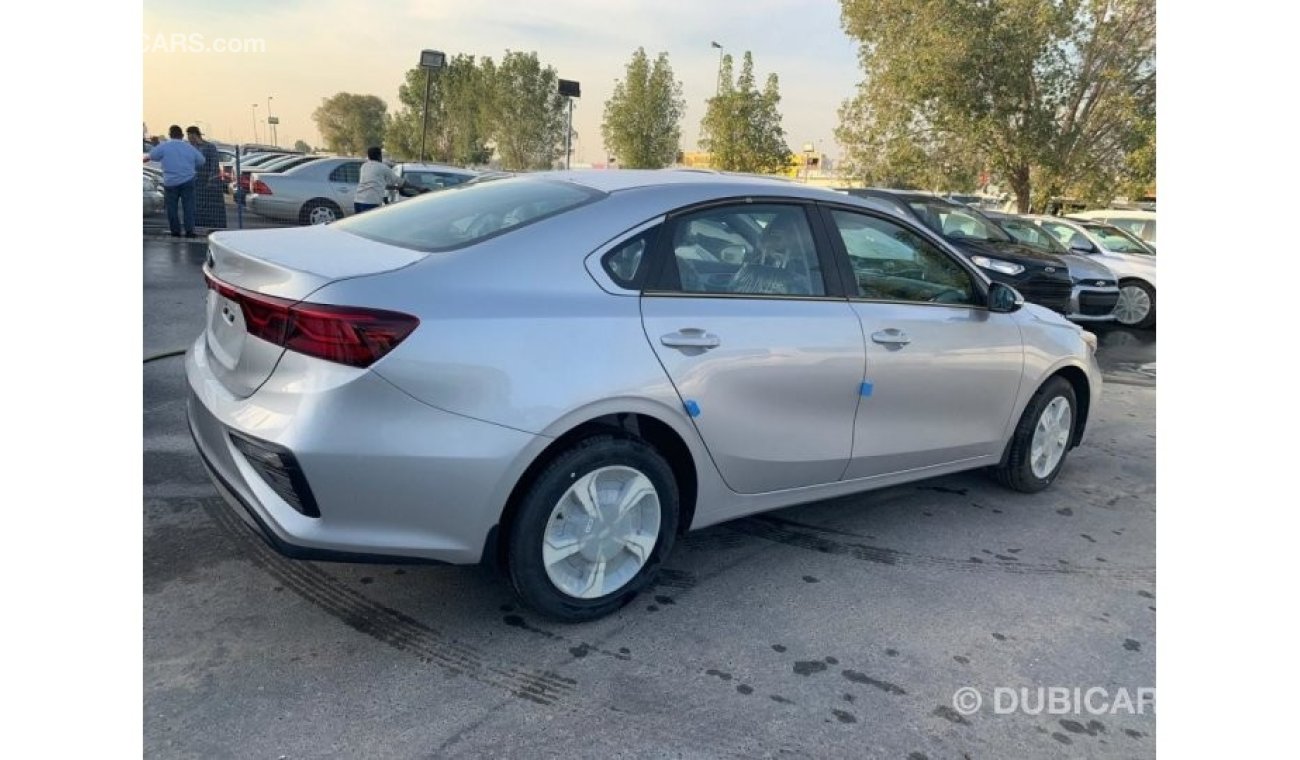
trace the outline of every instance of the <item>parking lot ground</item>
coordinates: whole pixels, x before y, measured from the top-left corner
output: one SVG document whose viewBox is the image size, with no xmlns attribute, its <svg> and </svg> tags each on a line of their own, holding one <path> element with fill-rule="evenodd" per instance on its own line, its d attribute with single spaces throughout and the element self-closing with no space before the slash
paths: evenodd
<svg viewBox="0 0 1300 760">
<path fill-rule="evenodd" d="M 1074 450 L 1055 486 L 1035 496 L 1008 492 L 977 472 L 805 505 L 712 527 L 679 540 L 656 586 L 610 618 L 582 625 L 553 624 L 520 607 L 500 580 L 480 567 L 345 565 L 291 561 L 274 554 L 217 498 L 187 437 L 182 360 L 165 357 L 144 365 L 144 744 L 147 757 L 507 757 L 511 756 L 644 757 L 776 756 L 917 758 L 1004 757 L 1147 757 L 1155 755 L 1155 711 L 1051 714 L 1037 695 L 1040 688 L 1106 689 L 1093 706 L 1113 706 L 1117 695 L 1155 686 L 1156 572 L 1154 337 L 1138 335 L 1147 376 L 1109 382 L 1084 446 Z M 145 356 L 183 347 L 201 330 L 203 246 L 176 242 L 145 242 Z M 985 705 L 969 716 L 954 710 L 954 693 L 964 686 L 979 690 Z M 1003 715 L 993 709 L 999 686 L 1031 702 Z"/>
</svg>

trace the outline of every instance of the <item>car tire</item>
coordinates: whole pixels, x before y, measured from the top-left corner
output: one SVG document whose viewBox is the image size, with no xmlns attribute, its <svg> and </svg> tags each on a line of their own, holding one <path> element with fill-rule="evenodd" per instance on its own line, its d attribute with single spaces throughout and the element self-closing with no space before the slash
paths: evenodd
<svg viewBox="0 0 1300 760">
<path fill-rule="evenodd" d="M 1028 493 L 1038 492 L 1048 487 L 1056 478 L 1063 467 L 1073 439 L 1078 412 L 1077 401 L 1073 386 L 1061 376 L 1055 376 L 1042 385 L 1031 399 L 1014 431 L 1006 460 L 992 471 L 1001 484 L 1013 490 Z M 1068 420 L 1061 420 L 1059 413 L 1062 402 L 1068 414 Z M 1047 414 L 1049 409 L 1055 412 L 1051 415 Z M 1046 454 L 1046 460 L 1038 459 Z"/>
<path fill-rule="evenodd" d="M 510 525 L 505 554 L 507 576 L 519 600 L 544 615 L 567 623 L 598 619 L 624 606 L 653 580 L 677 533 L 679 509 L 678 489 L 670 466 L 654 448 L 637 438 L 618 434 L 602 434 L 585 439 L 557 454 L 531 482 Z M 605 516 L 595 519 L 577 496 L 583 485 L 599 484 L 596 511 Z M 618 495 L 642 493 L 626 511 L 614 518 L 621 504 Z M 633 532 L 620 538 L 620 532 L 636 523 Z M 576 551 L 571 539 L 581 545 Z M 653 534 L 653 545 L 645 546 Z M 657 520 L 650 519 L 657 509 Z"/>
<path fill-rule="evenodd" d="M 1116 306 L 1114 313 L 1117 323 L 1123 326 L 1138 329 L 1148 329 L 1156 323 L 1156 294 L 1154 289 L 1146 283 L 1139 280 L 1128 280 L 1119 282 L 1121 293 L 1120 301 Z M 1149 310 L 1140 318 L 1127 320 L 1121 316 L 1121 308 L 1127 300 L 1135 297 L 1146 300 L 1149 304 Z"/>
<path fill-rule="evenodd" d="M 305 203 L 299 215 L 299 222 L 303 225 L 312 225 L 328 223 L 343 218 L 342 210 L 335 204 L 328 200 L 316 199 Z"/>
</svg>

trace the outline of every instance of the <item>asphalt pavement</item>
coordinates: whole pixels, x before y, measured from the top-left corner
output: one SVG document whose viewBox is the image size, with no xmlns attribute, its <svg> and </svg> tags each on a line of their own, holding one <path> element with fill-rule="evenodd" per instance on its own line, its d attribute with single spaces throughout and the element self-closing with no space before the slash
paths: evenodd
<svg viewBox="0 0 1300 760">
<path fill-rule="evenodd" d="M 657 585 L 616 615 L 585 625 L 561 625 L 537 618 L 513 599 L 503 582 L 483 568 L 327 564 L 286 560 L 273 553 L 216 497 L 185 430 L 183 363 L 168 353 L 185 348 L 202 329 L 202 244 L 144 241 L 144 356 L 144 407 L 144 746 L 149 757 L 638 757 L 798 756 L 907 758 L 1154 757 L 1155 710 L 1122 702 L 1156 685 L 1155 332 L 1097 329 L 1108 384 L 1084 445 L 1074 451 L 1055 486 L 1036 496 L 1006 492 L 981 473 L 969 473 L 791 508 L 698 531 L 677 544 Z M 982 696 L 981 708 L 965 714 L 955 697 L 965 686 Z"/>
</svg>

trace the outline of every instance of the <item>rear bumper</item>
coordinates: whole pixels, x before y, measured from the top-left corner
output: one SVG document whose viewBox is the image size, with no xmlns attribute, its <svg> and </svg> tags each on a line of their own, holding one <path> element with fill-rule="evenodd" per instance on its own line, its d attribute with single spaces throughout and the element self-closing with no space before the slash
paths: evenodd
<svg viewBox="0 0 1300 760">
<path fill-rule="evenodd" d="M 288 353 L 262 388 L 247 398 L 234 398 L 208 368 L 202 335 L 186 356 L 189 426 L 196 446 L 218 491 L 243 519 L 281 553 L 291 557 L 340 561 L 478 563 L 503 507 L 493 497 L 514 461 L 537 436 L 437 410 L 409 397 L 375 374 Z M 234 431 L 277 444 L 293 452 L 315 497 L 320 517 L 306 517 L 278 495 L 230 440 Z"/>
</svg>

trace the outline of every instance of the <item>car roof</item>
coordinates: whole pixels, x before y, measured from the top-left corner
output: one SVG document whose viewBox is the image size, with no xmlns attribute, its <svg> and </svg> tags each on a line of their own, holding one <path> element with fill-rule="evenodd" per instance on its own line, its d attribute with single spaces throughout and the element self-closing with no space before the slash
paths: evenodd
<svg viewBox="0 0 1300 760">
<path fill-rule="evenodd" d="M 432 163 L 408 162 L 398 162 L 393 168 L 424 170 L 446 171 L 469 175 L 475 175 L 479 173 L 473 170 L 455 166 Z"/>
<path fill-rule="evenodd" d="M 697 170 L 662 169 L 658 170 L 594 170 L 565 170 L 527 173 L 516 175 L 515 179 L 536 179 L 568 182 L 602 192 L 609 193 L 648 188 L 707 187 L 718 192 L 720 198 L 729 195 L 783 195 L 793 197 L 843 202 L 851 198 L 829 189 L 798 183 L 772 176 Z"/>
<path fill-rule="evenodd" d="M 1140 219 L 1156 219 L 1156 213 L 1151 211 L 1136 209 L 1100 209 L 1074 213 L 1068 216 L 1081 219 L 1121 218 Z"/>
</svg>

